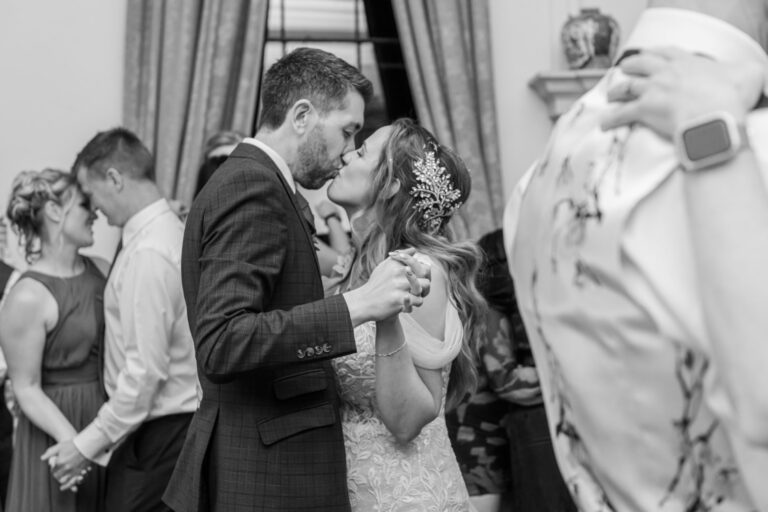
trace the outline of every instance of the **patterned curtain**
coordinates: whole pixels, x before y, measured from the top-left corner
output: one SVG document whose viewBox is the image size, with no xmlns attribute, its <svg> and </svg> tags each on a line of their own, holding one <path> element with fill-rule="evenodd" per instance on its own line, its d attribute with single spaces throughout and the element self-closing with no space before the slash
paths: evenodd
<svg viewBox="0 0 768 512">
<path fill-rule="evenodd" d="M 397 25 L 409 79 L 420 123 L 434 133 L 440 142 L 454 148 L 467 164 L 472 174 L 472 194 L 460 217 L 453 224 L 460 237 L 476 239 L 500 226 L 504 207 L 499 154 L 493 82 L 488 0 L 392 0 Z"/>
<path fill-rule="evenodd" d="M 127 11 L 123 119 L 124 125 L 135 132 L 155 154 L 157 184 L 166 195 L 190 205 L 193 197 L 204 144 L 209 136 L 222 129 L 238 130 L 250 136 L 256 110 L 263 49 L 266 33 L 268 0 L 127 0 Z"/>
</svg>

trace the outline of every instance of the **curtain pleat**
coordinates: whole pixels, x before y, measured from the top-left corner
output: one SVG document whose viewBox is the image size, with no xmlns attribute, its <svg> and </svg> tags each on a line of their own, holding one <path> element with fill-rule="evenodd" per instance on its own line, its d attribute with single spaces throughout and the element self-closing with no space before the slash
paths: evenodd
<svg viewBox="0 0 768 512">
<path fill-rule="evenodd" d="M 268 0 L 128 0 L 125 61 L 123 120 L 125 126 L 137 133 L 153 152 L 156 162 L 156 182 L 166 195 L 190 205 L 194 194 L 204 143 L 209 136 L 220 130 L 234 130 L 250 134 L 257 105 L 259 77 L 266 32 Z"/>
<path fill-rule="evenodd" d="M 421 123 L 433 132 L 441 143 L 453 147 L 465 161 L 472 174 L 472 192 L 468 202 L 454 221 L 453 228 L 462 238 L 477 238 L 499 226 L 503 212 L 503 199 L 492 69 L 488 0 L 393 0 L 393 7 L 417 114 Z"/>
</svg>

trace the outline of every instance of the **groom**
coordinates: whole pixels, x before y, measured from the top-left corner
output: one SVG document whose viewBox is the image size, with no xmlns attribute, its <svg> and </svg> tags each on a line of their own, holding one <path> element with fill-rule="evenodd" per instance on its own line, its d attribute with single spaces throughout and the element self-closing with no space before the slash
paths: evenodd
<svg viewBox="0 0 768 512">
<path fill-rule="evenodd" d="M 338 410 L 339 400 L 330 359 L 356 351 L 353 327 L 367 321 L 382 319 L 419 304 L 427 291 L 430 281 L 407 276 L 405 267 L 389 259 L 375 269 L 367 284 L 357 290 L 325 299 L 312 237 L 313 222 L 303 214 L 307 208 L 294 183 L 316 190 L 342 167 L 342 155 L 354 148 L 353 137 L 363 124 L 364 107 L 372 92 L 371 83 L 354 68 L 330 53 L 301 47 L 282 58 L 268 70 L 262 85 L 263 107 L 256 136 L 241 143 L 198 195 L 187 218 L 182 257 L 183 284 L 204 397 L 191 425 L 164 500 L 176 511 L 238 510 L 349 511 L 344 447 Z"/>
</svg>

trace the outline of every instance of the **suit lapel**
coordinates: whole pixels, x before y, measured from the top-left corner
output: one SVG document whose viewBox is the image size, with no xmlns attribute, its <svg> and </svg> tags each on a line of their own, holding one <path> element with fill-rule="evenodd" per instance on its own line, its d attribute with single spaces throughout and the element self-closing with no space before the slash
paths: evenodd
<svg viewBox="0 0 768 512">
<path fill-rule="evenodd" d="M 246 158 L 257 161 L 259 164 L 267 166 L 278 178 L 292 206 L 294 213 L 300 221 L 301 228 L 308 242 L 312 248 L 313 258 L 318 276 L 321 275 L 316 249 L 315 240 L 311 232 L 300 205 L 295 194 L 275 163 L 269 156 L 260 149 L 252 144 L 246 143 L 240 143 L 232 153 L 230 157 L 237 157 Z"/>
</svg>

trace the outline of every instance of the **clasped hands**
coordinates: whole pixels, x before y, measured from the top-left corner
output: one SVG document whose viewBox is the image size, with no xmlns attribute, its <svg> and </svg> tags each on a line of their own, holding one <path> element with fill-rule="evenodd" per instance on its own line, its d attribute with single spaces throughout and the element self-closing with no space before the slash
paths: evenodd
<svg viewBox="0 0 768 512">
<path fill-rule="evenodd" d="M 421 305 L 428 294 L 430 289 L 431 270 L 429 264 L 423 262 L 414 257 L 415 250 L 411 248 L 391 252 L 387 259 L 374 268 L 368 280 L 358 291 L 370 306 L 368 318 L 377 321 L 386 319 L 403 312 L 410 313 L 413 308 Z"/>
<path fill-rule="evenodd" d="M 91 462 L 83 456 L 74 444 L 72 439 L 58 443 L 52 446 L 41 456 L 41 460 L 48 463 L 52 474 L 60 484 L 60 489 L 63 491 L 69 490 L 73 492 L 77 492 L 77 487 L 92 469 Z"/>
</svg>

